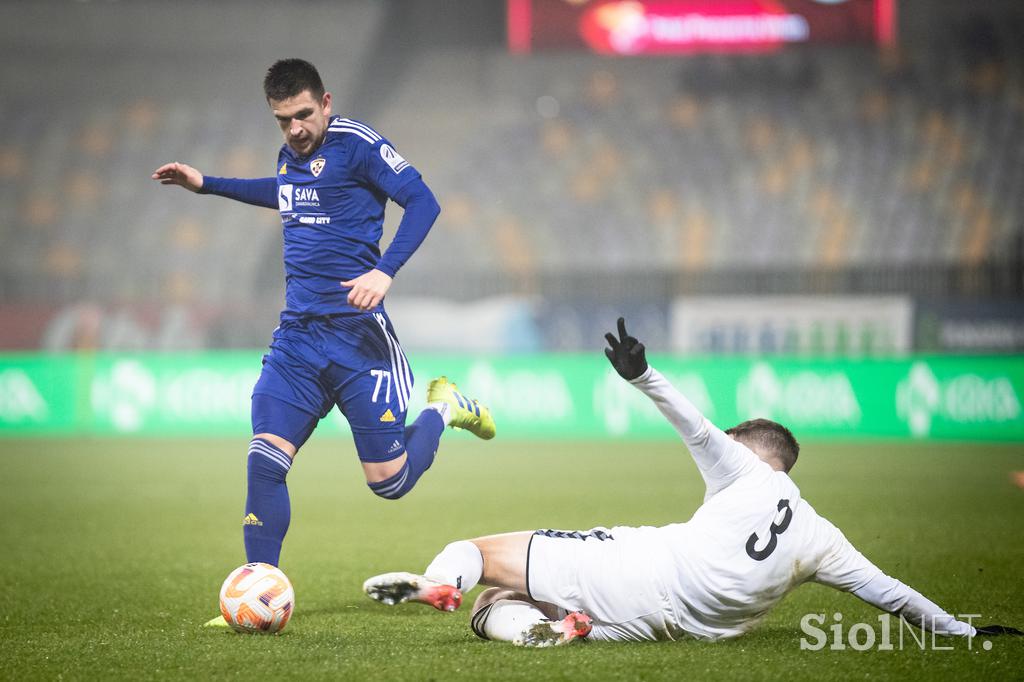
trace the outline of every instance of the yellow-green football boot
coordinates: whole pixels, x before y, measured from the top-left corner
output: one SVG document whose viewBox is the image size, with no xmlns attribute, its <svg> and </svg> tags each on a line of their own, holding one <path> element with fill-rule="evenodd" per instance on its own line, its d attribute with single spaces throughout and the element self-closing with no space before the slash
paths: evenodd
<svg viewBox="0 0 1024 682">
<path fill-rule="evenodd" d="M 483 439 L 487 440 L 493 438 L 496 432 L 495 423 L 489 409 L 474 399 L 469 399 L 458 391 L 455 383 L 448 380 L 446 376 L 440 376 L 429 383 L 427 391 L 427 403 L 442 402 L 446 403 L 450 409 L 449 426 L 466 430 Z"/>
</svg>

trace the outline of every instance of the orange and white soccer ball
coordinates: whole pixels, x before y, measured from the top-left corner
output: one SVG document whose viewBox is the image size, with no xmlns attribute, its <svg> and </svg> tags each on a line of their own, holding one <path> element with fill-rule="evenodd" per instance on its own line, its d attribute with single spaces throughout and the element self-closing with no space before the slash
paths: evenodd
<svg viewBox="0 0 1024 682">
<path fill-rule="evenodd" d="M 277 568 L 267 563 L 248 563 L 234 570 L 225 580 L 220 591 L 220 610 L 227 623 L 236 631 L 244 633 L 276 633 L 281 631 L 289 621 L 294 607 L 294 590 L 287 576 Z"/>
</svg>

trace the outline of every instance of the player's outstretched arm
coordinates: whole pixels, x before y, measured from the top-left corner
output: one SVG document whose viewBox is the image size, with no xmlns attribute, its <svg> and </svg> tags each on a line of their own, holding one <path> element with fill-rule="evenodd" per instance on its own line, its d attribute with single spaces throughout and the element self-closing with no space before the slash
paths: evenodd
<svg viewBox="0 0 1024 682">
<path fill-rule="evenodd" d="M 879 609 L 900 617 L 920 629 L 942 635 L 959 636 L 974 635 L 974 629 L 970 623 L 960 621 L 916 590 L 879 570 L 877 574 L 866 584 L 852 592 L 855 596 Z"/>
<path fill-rule="evenodd" d="M 661 374 L 647 363 L 644 344 L 627 332 L 623 318 L 618 318 L 618 338 L 612 332 L 604 335 L 609 347 L 605 349 L 605 353 L 617 373 L 647 395 L 678 432 L 686 444 L 708 486 L 708 495 L 712 494 L 755 466 L 760 460 L 744 446 L 734 440 L 713 424 Z"/>
<path fill-rule="evenodd" d="M 205 176 L 198 170 L 186 164 L 175 162 L 166 164 L 155 170 L 151 177 L 165 185 L 177 185 L 196 193 L 218 195 L 252 205 L 269 208 L 278 208 L 277 195 L 277 181 L 275 177 L 248 179 Z"/>
<path fill-rule="evenodd" d="M 879 570 L 877 574 L 865 585 L 853 591 L 854 595 L 877 608 L 902 618 L 911 624 L 925 631 L 948 636 L 967 636 L 1024 635 L 1021 631 L 1014 628 L 1000 625 L 979 625 L 959 620 L 916 590 Z"/>
<path fill-rule="evenodd" d="M 818 541 L 827 547 L 817 570 L 812 579 L 816 582 L 853 594 L 865 602 L 881 610 L 902 618 L 911 624 L 925 631 L 947 636 L 1004 635 L 1021 635 L 1020 631 L 1009 627 L 997 625 L 976 626 L 969 622 L 959 620 L 916 590 L 885 573 L 859 552 L 833 524 L 819 516 Z"/>
</svg>

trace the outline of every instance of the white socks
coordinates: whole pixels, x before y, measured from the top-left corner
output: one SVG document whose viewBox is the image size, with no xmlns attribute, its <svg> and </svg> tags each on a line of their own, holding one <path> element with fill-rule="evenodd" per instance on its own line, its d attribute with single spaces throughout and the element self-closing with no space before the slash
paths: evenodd
<svg viewBox="0 0 1024 682">
<path fill-rule="evenodd" d="M 445 426 L 448 426 L 451 418 L 450 415 L 450 407 L 448 403 L 441 401 L 428 403 L 426 406 L 427 409 L 432 409 L 438 412 L 441 416 Z"/>
<path fill-rule="evenodd" d="M 534 604 L 518 600 L 500 599 L 480 609 L 472 615 L 471 626 L 475 633 L 483 639 L 512 642 L 521 638 L 524 632 L 534 625 L 549 620 Z M 482 576 L 483 558 L 475 544 L 466 540 L 461 540 L 449 544 L 437 555 L 423 573 L 426 578 L 441 583 L 454 586 L 465 593 L 477 585 Z"/>
<path fill-rule="evenodd" d="M 481 639 L 511 642 L 521 638 L 524 632 L 534 625 L 548 620 L 536 606 L 527 602 L 513 600 L 501 599 L 482 608 L 472 615 L 471 628 Z"/>
<path fill-rule="evenodd" d="M 428 579 L 448 585 L 454 586 L 463 592 L 467 592 L 477 585 L 482 575 L 483 559 L 479 549 L 471 541 L 461 540 L 447 545 L 435 558 L 425 570 L 424 575 Z"/>
</svg>

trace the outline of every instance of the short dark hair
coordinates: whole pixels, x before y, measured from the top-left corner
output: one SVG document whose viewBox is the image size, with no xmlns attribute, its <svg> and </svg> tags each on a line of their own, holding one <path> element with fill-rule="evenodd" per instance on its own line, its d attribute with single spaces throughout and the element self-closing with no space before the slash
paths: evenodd
<svg viewBox="0 0 1024 682">
<path fill-rule="evenodd" d="M 779 423 L 767 419 L 759 418 L 746 421 L 727 430 L 726 433 L 738 441 L 759 454 L 778 459 L 783 466 L 785 471 L 789 472 L 796 463 L 799 453 L 800 446 L 790 430 Z"/>
<path fill-rule="evenodd" d="M 325 90 L 318 71 L 310 62 L 295 58 L 277 60 L 268 70 L 263 83 L 265 95 L 268 100 L 280 101 L 294 97 L 307 90 L 318 100 L 323 97 Z"/>
</svg>

